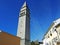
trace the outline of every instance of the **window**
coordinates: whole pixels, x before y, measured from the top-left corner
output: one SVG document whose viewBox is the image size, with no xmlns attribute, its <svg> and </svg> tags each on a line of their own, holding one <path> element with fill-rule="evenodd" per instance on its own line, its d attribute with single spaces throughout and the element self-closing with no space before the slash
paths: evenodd
<svg viewBox="0 0 60 45">
<path fill-rule="evenodd" d="M 49 36 L 48 37 L 49 39 Z"/>
<path fill-rule="evenodd" d="M 52 34 L 49 35 L 52 36 Z"/>
<path fill-rule="evenodd" d="M 52 36 L 52 32 L 50 30 L 50 36 Z"/>
<path fill-rule="evenodd" d="M 56 29 L 55 30 L 56 32 Z"/>
</svg>

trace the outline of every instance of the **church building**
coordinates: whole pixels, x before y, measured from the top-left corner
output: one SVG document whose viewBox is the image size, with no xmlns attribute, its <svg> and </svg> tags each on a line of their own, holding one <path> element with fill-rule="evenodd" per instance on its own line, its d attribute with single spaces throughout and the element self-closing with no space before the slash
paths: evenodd
<svg viewBox="0 0 60 45">
<path fill-rule="evenodd" d="M 20 11 L 19 18 L 18 27 L 17 32 L 17 36 L 21 38 L 21 39 L 20 42 L 21 40 L 21 45 L 30 45 L 30 14 L 29 9 L 26 2 L 25 1 Z"/>
<path fill-rule="evenodd" d="M 54 21 L 53 22 L 50 27 L 49 27 L 47 32 L 46 33 L 43 38 L 43 45 L 60 45 L 60 18 Z"/>
<path fill-rule="evenodd" d="M 0 30 L 0 45 L 30 45 L 30 14 L 29 9 L 27 5 L 26 0 L 20 10 L 19 17 L 18 26 L 17 31 L 17 35 L 15 36 L 12 35 L 7 33 Z"/>
</svg>

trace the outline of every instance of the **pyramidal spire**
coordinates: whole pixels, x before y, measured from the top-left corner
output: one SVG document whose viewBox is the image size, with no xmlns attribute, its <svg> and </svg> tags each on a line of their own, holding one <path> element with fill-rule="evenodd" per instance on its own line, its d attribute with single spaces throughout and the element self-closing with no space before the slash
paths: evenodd
<svg viewBox="0 0 60 45">
<path fill-rule="evenodd" d="M 24 12 L 26 13 L 24 14 L 29 13 L 29 9 L 26 1 L 25 1 L 20 10 L 20 14 Z"/>
<path fill-rule="evenodd" d="M 22 7 L 28 6 L 27 5 L 26 1 L 25 1 Z"/>
</svg>

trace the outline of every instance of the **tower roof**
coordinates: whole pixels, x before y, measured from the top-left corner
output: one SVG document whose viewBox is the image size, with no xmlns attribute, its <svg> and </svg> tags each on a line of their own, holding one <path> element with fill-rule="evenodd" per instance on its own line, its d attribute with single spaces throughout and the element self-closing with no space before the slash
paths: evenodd
<svg viewBox="0 0 60 45">
<path fill-rule="evenodd" d="M 29 9 L 26 1 L 25 1 L 21 8 L 20 13 L 20 14 L 24 12 L 28 13 L 29 15 L 30 13 L 30 9 Z"/>
<path fill-rule="evenodd" d="M 24 9 L 28 9 L 25 11 L 29 10 L 26 0 L 23 5 L 24 6 L 22 6 L 20 11 L 23 11 Z"/>
<path fill-rule="evenodd" d="M 27 5 L 26 1 L 25 1 L 22 7 L 28 6 Z"/>
</svg>

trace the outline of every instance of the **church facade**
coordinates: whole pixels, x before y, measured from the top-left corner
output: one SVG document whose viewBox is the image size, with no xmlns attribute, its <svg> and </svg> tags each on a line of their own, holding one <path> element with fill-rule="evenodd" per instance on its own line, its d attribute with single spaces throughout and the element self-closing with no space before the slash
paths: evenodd
<svg viewBox="0 0 60 45">
<path fill-rule="evenodd" d="M 54 21 L 53 22 L 44 36 L 43 41 L 43 45 L 60 45 L 60 18 Z"/>
</svg>

